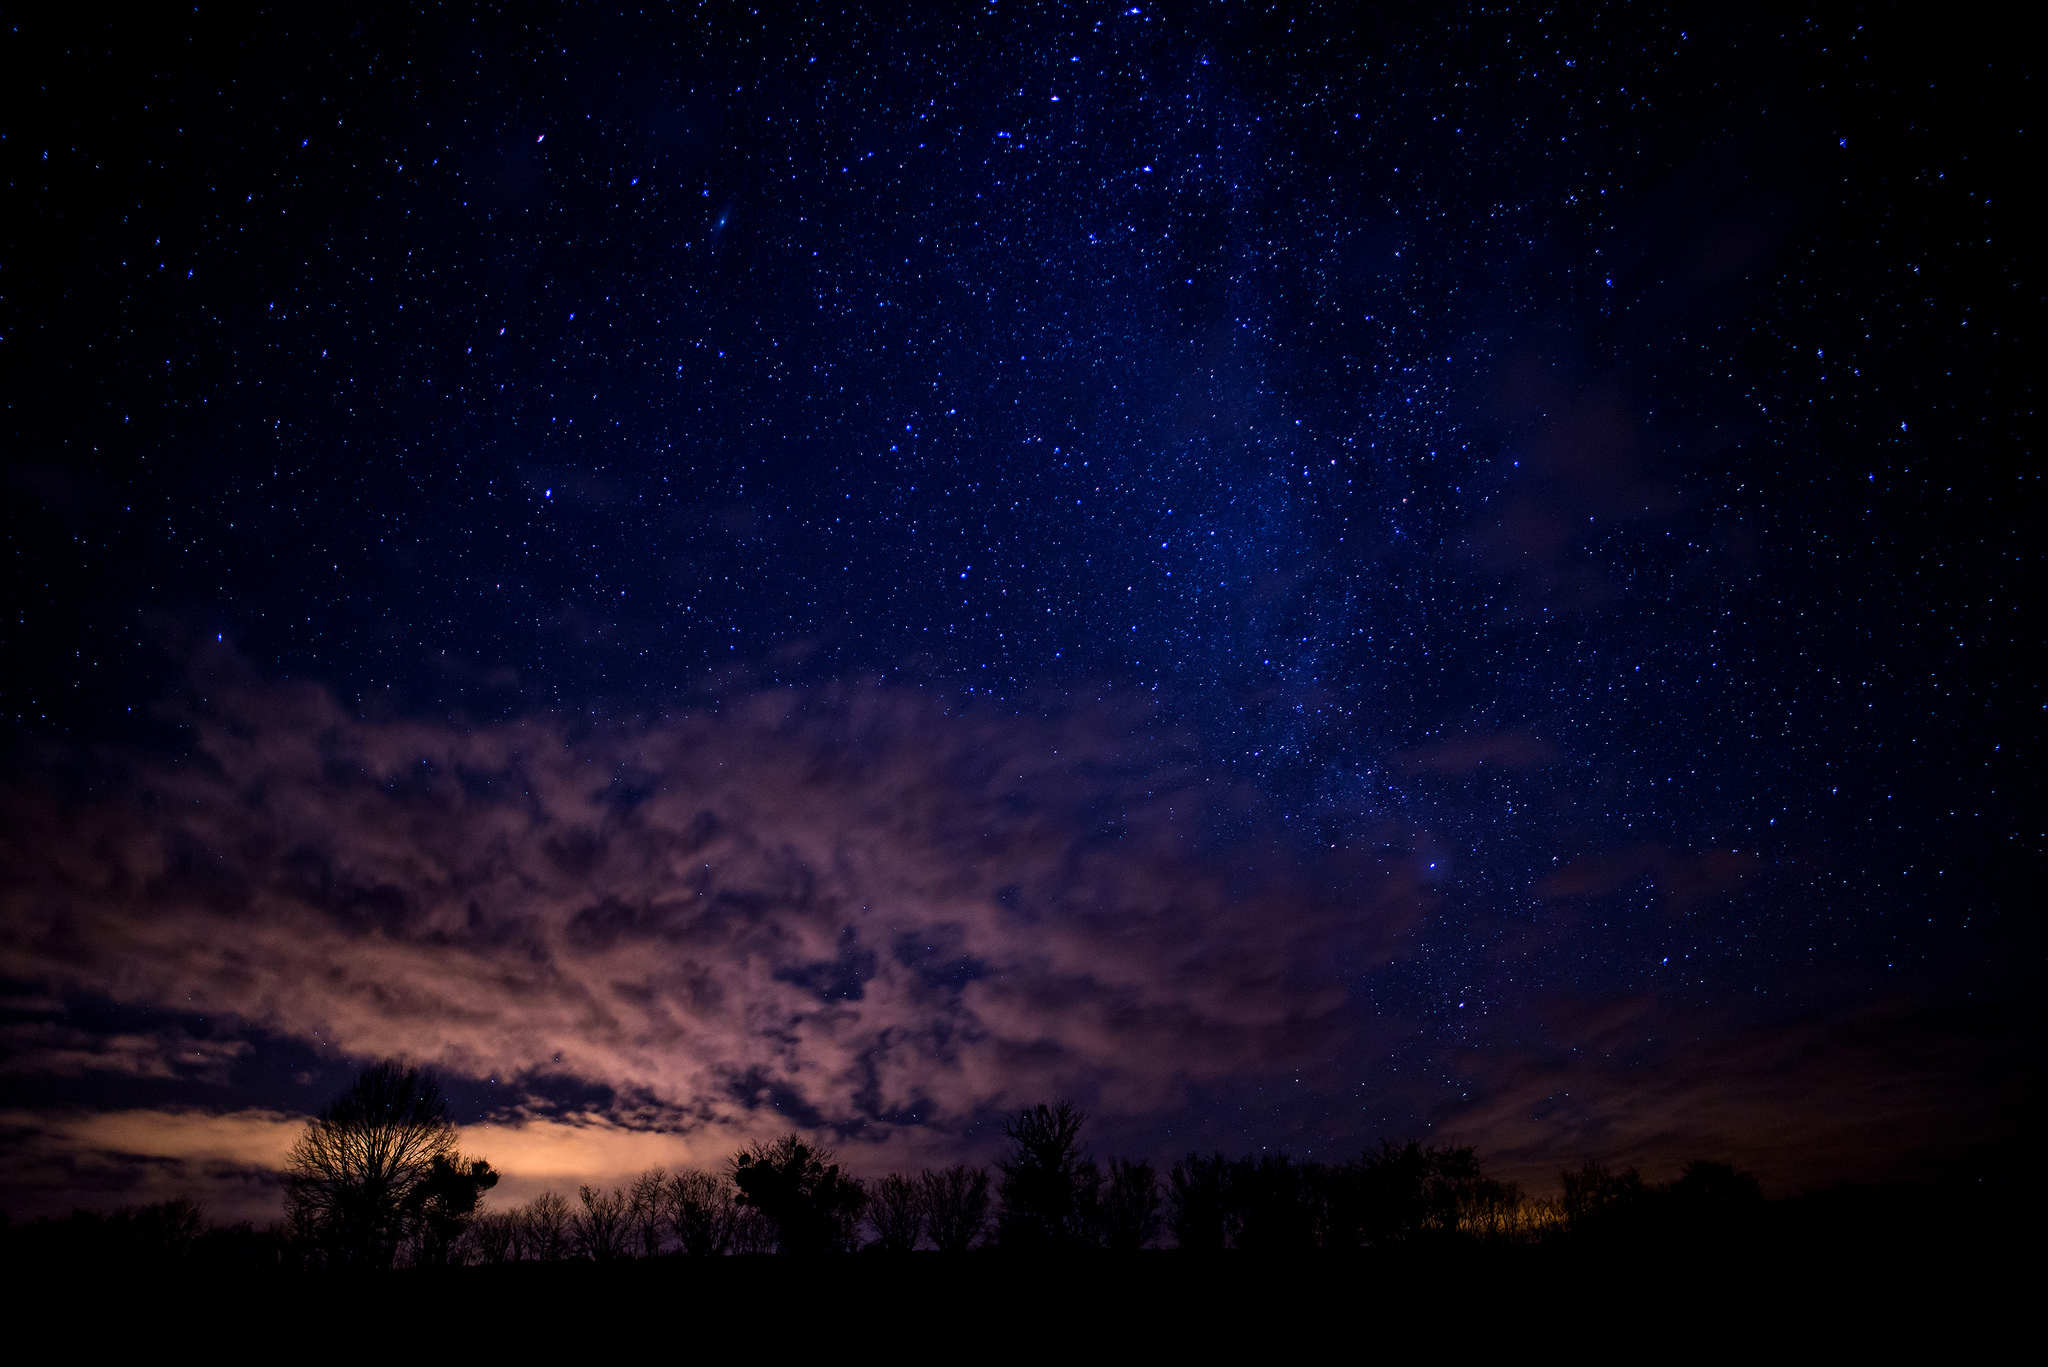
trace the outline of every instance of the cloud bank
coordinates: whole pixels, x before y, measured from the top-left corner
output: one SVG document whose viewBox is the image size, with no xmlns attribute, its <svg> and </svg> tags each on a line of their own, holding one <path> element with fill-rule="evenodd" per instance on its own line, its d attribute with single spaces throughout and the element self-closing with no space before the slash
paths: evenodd
<svg viewBox="0 0 2048 1367">
<path fill-rule="evenodd" d="M 1004 1112 L 1063 1096 L 1091 1111 L 1096 1145 L 1165 1158 L 1192 1147 L 1352 1150 L 1386 1133 L 1477 1144 L 1503 1172 L 1539 1189 L 1586 1158 L 1639 1163 L 1655 1178 L 1700 1155 L 1746 1162 L 1775 1190 L 1952 1165 L 2012 1131 L 2009 1078 L 2033 1019 L 1953 1022 L 1910 1000 L 1863 1024 L 1635 992 L 1604 1000 L 1549 986 L 1539 965 L 1568 963 L 1622 890 L 1656 887 L 1644 916 L 1688 918 L 1753 881 L 1754 859 L 1641 844 L 1550 864 L 1533 889 L 1549 909 L 1534 923 L 1448 907 L 1430 832 L 1389 818 L 1335 847 L 1313 848 L 1145 709 L 1099 702 L 1035 712 L 952 706 L 916 688 L 845 683 L 752 693 L 695 711 L 607 724 L 547 713 L 493 723 L 365 718 L 314 686 L 213 687 L 178 758 L 106 757 L 91 797 L 67 799 L 47 780 L 0 793 L 0 1082 L 1 1194 L 15 1210 L 201 1193 L 223 1215 L 275 1209 L 277 1163 L 322 1089 L 252 1091 L 247 1078 L 299 1069 L 276 1051 L 335 1064 L 394 1054 L 432 1065 L 473 1098 L 464 1142 L 507 1174 L 500 1199 L 617 1180 L 645 1165 L 713 1165 L 745 1141 L 798 1127 L 834 1143 L 858 1171 L 992 1156 Z M 1517 733 L 1443 738 L 1400 758 L 1416 772 L 1544 765 L 1556 751 Z M 1490 943 L 1481 1010 L 1433 1009 L 1429 955 Z M 99 1024 L 64 1003 L 105 1002 Z"/>
<path fill-rule="evenodd" d="M 597 1090 L 612 1114 L 683 1134 L 799 1124 L 877 1143 L 905 1127 L 956 1134 L 993 1113 L 1052 1095 L 1074 1095 L 1106 1117 L 1181 1106 L 1190 1091 L 1269 1072 L 1319 1071 L 1359 1048 L 1345 980 L 1391 955 L 1426 896 L 1398 842 L 1327 852 L 1311 867 L 1257 835 L 1218 840 L 1219 822 L 1258 825 L 1254 801 L 1197 769 L 1145 715 L 1107 706 L 1046 716 L 960 712 L 913 690 L 845 686 L 758 694 L 720 709 L 600 728 L 552 716 L 488 725 L 364 720 L 315 687 L 248 687 L 216 696 L 182 760 L 133 766 L 111 796 L 68 807 L 42 789 L 9 795 L 0 971 L 13 981 L 232 1020 L 353 1056 L 405 1055 L 465 1077 Z M 16 1067 L 77 1069 L 91 1048 L 132 1069 L 137 1049 L 22 1038 Z"/>
</svg>

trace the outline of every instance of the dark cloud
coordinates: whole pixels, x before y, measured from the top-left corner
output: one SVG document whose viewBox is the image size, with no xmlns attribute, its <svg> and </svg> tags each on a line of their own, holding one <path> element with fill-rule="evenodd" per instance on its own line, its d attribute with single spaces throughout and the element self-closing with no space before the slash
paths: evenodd
<svg viewBox="0 0 2048 1367">
<path fill-rule="evenodd" d="M 966 709 L 917 687 L 850 682 L 746 691 L 700 709 L 623 722 L 544 712 L 492 723 L 363 715 L 315 686 L 259 683 L 227 672 L 183 718 L 190 743 L 175 758 L 101 754 L 87 798 L 26 780 L 0 796 L 0 977 L 13 985 L 0 1045 L 13 1084 L 101 1078 L 131 1100 L 62 1109 L 16 1087 L 0 1187 L 39 1207 L 199 1191 L 222 1210 L 258 1212 L 275 1198 L 274 1172 L 317 1086 L 252 1093 L 236 1069 L 279 1050 L 331 1061 L 405 1054 L 477 1093 L 470 1142 L 502 1163 L 513 1195 L 650 1163 L 713 1163 L 736 1144 L 793 1125 L 823 1133 L 863 1169 L 991 1155 L 1000 1112 L 1063 1095 L 1092 1111 L 1096 1142 L 1165 1157 L 1190 1145 L 1286 1144 L 1323 1153 L 1402 1133 L 1469 1141 L 1534 1187 L 1591 1156 L 1661 1173 L 1702 1154 L 1748 1163 L 1781 1187 L 1928 1167 L 1950 1106 L 1967 1132 L 1946 1153 L 1980 1152 L 2008 1125 L 1994 1105 L 2018 1026 L 1938 1020 L 1909 1001 L 1835 1021 L 1801 1008 L 1691 1007 L 1677 968 L 1654 990 L 1559 992 L 1557 976 L 1616 931 L 1615 897 L 1649 890 L 1673 919 L 1704 911 L 1763 874 L 1754 854 L 1644 842 L 1548 864 L 1537 917 L 1466 925 L 1494 942 L 1473 990 L 1436 1007 L 1427 957 L 1448 904 L 1450 846 L 1422 827 L 1382 812 L 1331 845 L 1312 845 L 1145 705 Z M 1457 735 L 1394 756 L 1396 771 L 1451 774 L 1548 764 L 1556 752 L 1530 731 Z M 83 997 L 105 1003 L 97 1024 L 64 1006 Z"/>
<path fill-rule="evenodd" d="M 1589 1160 L 1640 1167 L 1653 1180 L 1668 1179 L 1694 1157 L 1730 1161 L 1760 1174 L 1771 1194 L 1784 1195 L 1842 1182 L 1949 1177 L 1995 1169 L 2009 1162 L 2027 1132 L 2031 1066 L 2041 1041 L 2039 1013 L 1961 1000 L 1885 999 L 1836 1015 L 1774 1018 L 1760 1009 L 1702 1008 L 1647 994 L 1603 999 L 1556 999 L 1543 1011 L 1544 1029 L 1511 1045 L 1467 1051 L 1459 1062 L 1475 1099 L 1440 1112 L 1439 1125 L 1452 1134 L 1481 1139 L 1497 1167 L 1540 1189 L 1551 1187 L 1559 1170 Z"/>
<path fill-rule="evenodd" d="M 903 1125 L 956 1132 L 990 1111 L 1051 1095 L 1078 1095 L 1107 1116 L 1170 1112 L 1198 1088 L 1358 1053 L 1360 1025 L 1345 980 L 1387 959 L 1424 904 L 1412 861 L 1393 844 L 1328 852 L 1306 863 L 1271 841 L 1217 838 L 1213 814 L 1253 807 L 1140 712 L 1105 707 L 1040 716 L 952 709 L 916 691 L 848 685 L 756 694 L 717 709 L 601 728 L 550 715 L 491 725 L 365 720 L 316 688 L 241 686 L 216 694 L 181 761 L 136 764 L 116 795 L 69 808 L 35 790 L 10 794 L 1 962 L 11 979 L 222 1017 L 354 1055 L 410 1054 L 467 1077 L 570 1077 L 678 1132 L 773 1115 L 877 1140 Z M 136 1049 L 40 1036 L 23 1066 L 143 1066 Z"/>
<path fill-rule="evenodd" d="M 1757 854 L 1718 848 L 1686 853 L 1657 842 L 1642 842 L 1626 848 L 1591 854 L 1564 865 L 1538 882 L 1538 893 L 1548 899 L 1599 898 L 1639 885 L 1656 894 L 1671 917 L 1694 913 L 1739 890 L 1745 880 L 1763 872 Z"/>
</svg>

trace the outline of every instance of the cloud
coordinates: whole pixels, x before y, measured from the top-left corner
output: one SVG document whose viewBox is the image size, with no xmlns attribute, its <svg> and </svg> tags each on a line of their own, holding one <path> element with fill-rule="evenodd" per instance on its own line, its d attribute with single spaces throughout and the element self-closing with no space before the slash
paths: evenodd
<svg viewBox="0 0 2048 1367">
<path fill-rule="evenodd" d="M 607 727 L 551 715 L 486 725 L 361 718 L 315 687 L 224 686 L 192 724 L 192 750 L 178 761 L 136 761 L 112 795 L 69 808 L 41 789 L 8 793 L 0 860 L 0 974 L 21 983 L 201 1014 L 357 1057 L 404 1055 L 464 1077 L 598 1094 L 600 1111 L 636 1130 L 732 1136 L 797 1124 L 877 1146 L 912 1144 L 900 1130 L 962 1135 L 994 1112 L 1055 1095 L 1075 1095 L 1104 1117 L 1171 1112 L 1195 1089 L 1329 1064 L 1358 1051 L 1360 1014 L 1347 1009 L 1346 976 L 1386 961 L 1425 903 L 1409 861 L 1392 849 L 1347 850 L 1310 869 L 1269 843 L 1215 841 L 1211 813 L 1257 806 L 1205 773 L 1144 715 L 1103 708 L 1040 716 L 958 711 L 916 692 L 849 685 L 759 693 L 714 709 Z M 73 1053 L 111 1060 L 122 1050 L 79 1042 Z"/>
<path fill-rule="evenodd" d="M 1536 890 L 1554 906 L 1524 932 L 1469 918 L 1441 933 L 1495 938 L 1472 1015 L 1434 1016 L 1430 966 L 1403 956 L 1442 914 L 1439 841 L 1395 819 L 1319 853 L 1280 837 L 1256 798 L 1141 709 L 960 710 L 915 689 L 842 683 L 748 693 L 689 712 L 613 724 L 545 713 L 495 723 L 362 717 L 317 688 L 242 683 L 213 686 L 180 757 L 102 757 L 93 797 L 65 802 L 53 783 L 0 790 L 0 974 L 8 1103 L 0 1192 L 16 1211 L 199 1194 L 222 1215 L 269 1218 L 278 1208 L 277 1168 L 313 1092 L 251 1093 L 305 1065 L 397 1055 L 437 1067 L 463 1100 L 464 1142 L 506 1174 L 497 1200 L 618 1181 L 647 1166 L 709 1166 L 745 1142 L 795 1127 L 826 1139 L 861 1173 L 993 1156 L 1002 1112 L 1064 1095 L 1091 1111 L 1091 1144 L 1165 1159 L 1186 1148 L 1281 1142 L 1327 1154 L 1402 1132 L 1463 1139 L 1536 1187 L 1590 1156 L 1663 1170 L 1692 1156 L 1733 1156 L 1785 1187 L 1807 1153 L 1816 1171 L 1875 1173 L 1931 1162 L 1944 1105 L 1992 1126 L 1937 1062 L 1945 1049 L 1982 1081 L 2003 1046 L 1906 1012 L 1854 1028 L 1743 1019 L 1644 995 L 1594 1003 L 1555 997 L 1531 962 L 1569 964 L 1605 918 L 1573 906 L 1650 880 L 1678 917 L 1745 885 L 1751 855 L 1646 844 L 1582 857 L 1547 874 Z M 1441 740 L 1397 760 L 1412 772 L 1545 763 L 1544 742 L 1513 732 Z M 97 1113 L 52 1110 L 58 1095 L 102 1102 Z"/>
<path fill-rule="evenodd" d="M 180 1195 L 200 1201 L 214 1221 L 265 1224 L 283 1215 L 283 1176 L 290 1149 L 305 1129 L 305 1117 L 258 1108 L 218 1112 L 187 1108 L 137 1108 L 98 1112 L 0 1111 L 0 1135 L 6 1136 L 6 1158 L 0 1158 L 0 1191 L 9 1209 L 23 1214 L 60 1213 L 77 1205 L 144 1204 Z M 458 1143 L 464 1153 L 486 1156 L 502 1176 L 488 1204 L 516 1206 L 549 1189 L 572 1195 L 582 1183 L 601 1187 L 623 1185 L 646 1168 L 713 1168 L 757 1133 L 719 1131 L 692 1137 L 626 1126 L 599 1115 L 570 1116 L 462 1126 Z"/>
<path fill-rule="evenodd" d="M 303 1127 L 303 1119 L 261 1109 L 224 1113 L 178 1109 L 57 1112 L 17 1110 L 0 1113 L 0 1196 L 9 1211 L 24 1215 L 60 1213 L 72 1207 L 151 1203 L 180 1195 L 200 1200 L 215 1221 L 269 1222 L 281 1212 L 280 1176 L 286 1155 Z"/>
<path fill-rule="evenodd" d="M 48 1078 L 103 1074 L 220 1084 L 226 1081 L 232 1061 L 251 1052 L 249 1043 L 236 1039 L 202 1039 L 176 1028 L 147 1032 L 96 1033 L 57 1021 L 30 1021 L 0 1027 L 0 1073 Z"/>
<path fill-rule="evenodd" d="M 2006 1161 L 2026 1132 L 2028 1062 L 2039 1048 L 2039 1016 L 1981 1004 L 1888 999 L 1836 1017 L 1741 1021 L 1731 1009 L 1686 1007 L 1645 995 L 1594 1002 L 1556 1001 L 1548 1013 L 1548 1045 L 1523 1037 L 1513 1045 L 1469 1052 L 1460 1063 L 1475 1099 L 1436 1117 L 1440 1134 L 1483 1138 L 1490 1167 L 1539 1191 L 1555 1190 L 1558 1170 L 1592 1160 L 1639 1168 L 1653 1180 L 1669 1179 L 1695 1157 L 1729 1161 L 1760 1174 L 1771 1195 L 1789 1195 L 1839 1182 L 1958 1176 Z"/>
<path fill-rule="evenodd" d="M 1717 848 L 1690 853 L 1678 851 L 1658 842 L 1643 842 L 1631 847 L 1589 855 L 1567 864 L 1538 882 L 1538 894 L 1549 899 L 1594 898 L 1608 895 L 1642 881 L 1661 894 L 1667 914 L 1675 919 L 1702 910 L 1740 888 L 1744 879 L 1754 876 L 1762 866 L 1756 854 Z"/>
</svg>

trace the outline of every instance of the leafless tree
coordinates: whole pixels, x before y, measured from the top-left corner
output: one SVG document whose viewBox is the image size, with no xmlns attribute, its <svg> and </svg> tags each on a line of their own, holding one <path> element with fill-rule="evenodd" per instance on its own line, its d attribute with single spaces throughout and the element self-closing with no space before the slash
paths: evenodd
<svg viewBox="0 0 2048 1367">
<path fill-rule="evenodd" d="M 627 1191 L 627 1222 L 631 1231 L 636 1256 L 652 1258 L 660 1252 L 667 1212 L 665 1171 L 657 1166 L 637 1176 Z"/>
<path fill-rule="evenodd" d="M 776 1223 L 762 1211 L 740 1203 L 735 1199 L 733 1214 L 731 1251 L 735 1254 L 764 1254 L 776 1252 L 780 1246 L 780 1232 Z"/>
<path fill-rule="evenodd" d="M 899 1174 L 890 1174 L 872 1185 L 866 1215 L 877 1236 L 877 1247 L 883 1252 L 906 1253 L 915 1249 L 924 1232 L 926 1220 L 924 1191 L 920 1182 Z"/>
<path fill-rule="evenodd" d="M 523 1243 L 519 1211 L 491 1211 L 480 1216 L 470 1225 L 464 1240 L 475 1261 L 487 1264 L 499 1264 L 516 1260 L 521 1255 Z"/>
<path fill-rule="evenodd" d="M 628 1218 L 628 1198 L 625 1191 L 616 1188 L 607 1193 L 584 1184 L 578 1193 L 585 1211 L 574 1220 L 574 1239 L 579 1251 L 594 1261 L 605 1262 L 627 1256 L 630 1250 L 631 1230 Z"/>
<path fill-rule="evenodd" d="M 406 1233 L 408 1199 L 433 1170 L 435 1160 L 453 1158 L 457 1135 L 447 1104 L 435 1079 L 418 1069 L 387 1060 L 367 1068 L 342 1095 L 310 1122 L 293 1149 L 287 1163 L 286 1192 L 290 1224 L 295 1233 L 335 1266 L 360 1269 L 390 1266 Z"/>
<path fill-rule="evenodd" d="M 736 1193 L 725 1177 L 698 1171 L 675 1172 L 669 1179 L 664 1193 L 670 1226 L 684 1254 L 691 1256 L 719 1256 L 734 1251 L 737 1218 Z"/>
<path fill-rule="evenodd" d="M 989 1176 L 984 1168 L 958 1165 L 944 1169 L 923 1171 L 920 1180 L 924 1200 L 928 1237 L 941 1252 L 958 1253 L 968 1249 L 983 1235 L 988 1222 L 991 1203 Z"/>
<path fill-rule="evenodd" d="M 572 1214 L 568 1203 L 560 1194 L 550 1191 L 543 1193 L 528 1204 L 522 1213 L 521 1225 L 525 1236 L 527 1257 L 543 1261 L 556 1261 L 567 1257 L 572 1249 Z"/>
<path fill-rule="evenodd" d="M 1133 1250 L 1145 1247 L 1157 1237 L 1161 1226 L 1161 1194 L 1156 1172 L 1150 1162 L 1111 1158 L 1109 1166 L 1109 1176 L 1101 1205 L 1104 1241 L 1111 1250 Z"/>
<path fill-rule="evenodd" d="M 1003 1133 L 1012 1141 L 1009 1151 L 999 1160 L 1001 1209 L 998 1238 L 1005 1247 L 1034 1250 L 1071 1249 L 1093 1246 L 1097 1237 L 1100 1172 L 1094 1161 L 1083 1154 L 1079 1138 L 1086 1114 L 1066 1100 L 1049 1105 L 1043 1103 L 1024 1109 L 1004 1124 Z"/>
</svg>

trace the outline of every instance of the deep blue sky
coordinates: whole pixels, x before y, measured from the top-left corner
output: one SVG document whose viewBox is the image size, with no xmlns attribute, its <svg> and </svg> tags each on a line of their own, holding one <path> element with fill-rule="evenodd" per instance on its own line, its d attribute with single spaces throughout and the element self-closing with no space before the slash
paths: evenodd
<svg viewBox="0 0 2048 1367">
<path fill-rule="evenodd" d="M 2020 66 L 1971 34 L 1930 33 L 1886 10 L 1809 20 L 1784 10 L 1002 5 L 907 14 L 724 4 L 656 19 L 524 10 L 371 18 L 193 14 L 11 34 L 3 247 L 9 588 L 0 685 L 16 792 L 122 802 L 122 766 L 181 753 L 224 668 L 255 689 L 314 682 L 362 718 L 464 728 L 544 715 L 574 726 L 702 713 L 775 686 L 906 689 L 947 713 L 1025 728 L 1143 701 L 1139 770 L 1169 744 L 1200 786 L 1241 794 L 1204 812 L 1196 850 L 1254 845 L 1315 879 L 1326 850 L 1396 850 L 1417 869 L 1418 919 L 1388 963 L 1328 966 L 1362 1010 L 1406 1022 L 1351 1096 L 1269 1104 L 1219 1082 L 1186 1102 L 1225 1144 L 1421 1125 L 1472 1094 L 1457 1051 L 1581 1047 L 1556 1001 L 1657 1001 L 1700 1039 L 1888 1014 L 1891 1058 L 2005 1058 L 2031 1030 L 2025 867 L 2042 852 L 2030 761 L 2044 704 L 2028 658 L 2038 499 L 2027 339 L 2039 317 L 2015 183 L 2033 128 Z M 24 932 L 11 962 L 26 1024 L 100 1020 L 123 991 L 49 967 Z M 1426 1097 L 1371 1079 L 1400 1066 L 1429 1076 Z M 273 1019 L 259 1058 L 311 1047 Z M 271 1097 L 251 1071 L 205 1095 Z"/>
</svg>

